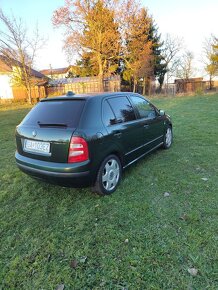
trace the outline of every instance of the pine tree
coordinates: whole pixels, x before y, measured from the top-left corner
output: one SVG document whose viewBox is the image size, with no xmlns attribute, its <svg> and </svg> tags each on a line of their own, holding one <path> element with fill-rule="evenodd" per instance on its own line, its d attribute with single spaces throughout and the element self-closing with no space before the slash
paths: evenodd
<svg viewBox="0 0 218 290">
<path fill-rule="evenodd" d="M 126 29 L 124 32 L 125 38 L 123 42 L 124 43 L 123 52 L 123 57 L 125 69 L 123 73 L 124 80 L 133 81 L 133 92 L 135 92 L 139 79 L 143 79 L 143 84 L 145 88 L 145 83 L 148 77 L 153 74 L 151 42 L 148 38 L 150 25 L 151 20 L 146 9 L 144 8 L 138 8 L 133 5 L 135 5 L 134 1 L 130 3 L 128 8 L 130 12 L 126 14 L 125 22 L 126 24 Z M 130 9 L 131 4 L 136 9 Z M 146 93 L 144 88 L 142 93 Z"/>
<path fill-rule="evenodd" d="M 161 40 L 161 36 L 158 32 L 158 29 L 156 24 L 155 24 L 153 18 L 150 25 L 150 27 L 148 39 L 151 41 L 152 45 L 153 62 L 154 68 L 154 75 L 157 79 L 159 83 L 160 87 L 159 86 L 159 91 L 161 91 L 163 85 L 164 79 L 164 77 L 167 71 L 166 65 L 163 59 L 162 54 L 162 49 L 163 43 Z"/>
</svg>

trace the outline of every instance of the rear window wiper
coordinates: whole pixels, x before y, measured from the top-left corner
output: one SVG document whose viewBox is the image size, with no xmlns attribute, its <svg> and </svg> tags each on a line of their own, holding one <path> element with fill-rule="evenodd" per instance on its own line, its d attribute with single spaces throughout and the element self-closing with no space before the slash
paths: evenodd
<svg viewBox="0 0 218 290">
<path fill-rule="evenodd" d="M 63 123 L 42 123 L 39 121 L 37 122 L 40 127 L 62 127 L 66 128 L 67 126 L 67 124 Z"/>
</svg>

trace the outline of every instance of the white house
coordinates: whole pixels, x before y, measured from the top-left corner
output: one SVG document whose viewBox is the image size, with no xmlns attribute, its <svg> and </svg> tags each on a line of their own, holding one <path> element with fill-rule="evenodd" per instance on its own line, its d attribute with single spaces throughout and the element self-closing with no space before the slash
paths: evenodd
<svg viewBox="0 0 218 290">
<path fill-rule="evenodd" d="M 19 66 L 19 62 L 14 60 L 14 64 L 8 64 L 6 59 L 4 56 L 0 56 L 0 99 L 12 99 L 17 98 L 17 94 L 14 92 L 19 90 L 19 98 L 26 98 L 25 94 L 26 94 L 25 90 L 24 89 L 20 87 L 16 87 L 16 85 L 12 83 L 12 79 L 15 75 Z M 41 73 L 33 69 L 31 69 L 31 79 L 34 85 L 38 87 L 37 91 L 48 81 L 47 77 Z"/>
<path fill-rule="evenodd" d="M 12 86 L 10 81 L 11 77 L 11 73 L 9 68 L 7 64 L 0 58 L 0 99 L 9 99 L 13 98 Z"/>
<path fill-rule="evenodd" d="M 13 94 L 12 87 L 10 84 L 10 76 L 8 74 L 4 74 L 0 73 L 0 99 L 11 99 L 13 98 Z"/>
</svg>

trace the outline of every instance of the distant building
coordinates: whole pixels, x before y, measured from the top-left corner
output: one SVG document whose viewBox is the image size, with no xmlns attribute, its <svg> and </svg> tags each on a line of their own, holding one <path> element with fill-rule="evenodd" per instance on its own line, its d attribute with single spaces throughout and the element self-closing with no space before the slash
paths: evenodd
<svg viewBox="0 0 218 290">
<path fill-rule="evenodd" d="M 61 68 L 53 69 L 53 68 L 41 70 L 40 73 L 41 73 L 48 77 L 48 78 L 55 79 L 59 79 L 66 78 L 69 72 L 69 67 L 64 67 L 66 68 Z"/>
<path fill-rule="evenodd" d="M 40 72 L 45 75 L 49 78 L 53 80 L 64 79 L 64 78 L 73 77 L 78 77 L 80 74 L 80 68 L 78 66 L 74 66 L 70 65 L 70 66 L 62 68 L 58 68 L 54 69 L 53 68 L 41 70 Z"/>
<path fill-rule="evenodd" d="M 0 56 L 0 99 L 14 99 L 12 98 L 25 99 L 26 97 L 26 93 L 24 87 L 20 86 L 19 87 L 13 82 L 13 78 L 16 77 L 17 73 L 20 69 L 21 64 L 17 61 L 15 60 L 11 60 L 9 64 L 8 62 L 4 56 Z M 35 88 L 36 86 L 37 96 L 34 96 L 38 98 L 38 95 L 43 94 L 42 91 L 44 91 L 44 85 L 47 83 L 48 79 L 46 76 L 39 72 L 33 69 L 30 70 L 31 78 L 31 82 L 35 92 Z"/>
<path fill-rule="evenodd" d="M 190 93 L 195 92 L 199 90 L 205 90 L 206 86 L 206 82 L 203 81 L 203 77 L 199 77 L 199 78 L 180 79 L 175 79 L 176 91 L 176 93 Z"/>
<path fill-rule="evenodd" d="M 213 84 L 215 88 L 218 88 L 218 76 L 215 76 L 213 79 Z"/>
</svg>

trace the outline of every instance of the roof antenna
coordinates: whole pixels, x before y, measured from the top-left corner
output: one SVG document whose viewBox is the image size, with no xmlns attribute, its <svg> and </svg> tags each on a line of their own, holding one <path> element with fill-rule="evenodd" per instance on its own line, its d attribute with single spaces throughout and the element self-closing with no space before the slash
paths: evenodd
<svg viewBox="0 0 218 290">
<path fill-rule="evenodd" d="M 68 91 L 66 95 L 67 96 L 74 96 L 76 94 L 72 92 L 74 91 Z"/>
</svg>

